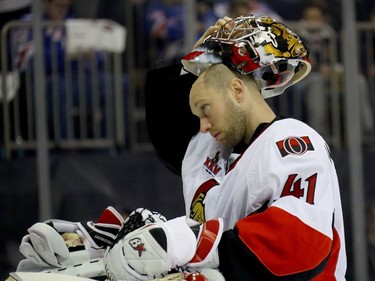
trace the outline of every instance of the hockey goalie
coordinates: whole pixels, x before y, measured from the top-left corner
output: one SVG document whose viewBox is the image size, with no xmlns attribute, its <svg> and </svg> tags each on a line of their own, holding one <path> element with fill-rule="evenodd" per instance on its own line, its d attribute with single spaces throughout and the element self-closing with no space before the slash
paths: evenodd
<svg viewBox="0 0 375 281">
<path fill-rule="evenodd" d="M 19 248 L 26 258 L 11 277 L 21 281 L 23 272 L 46 272 L 90 278 L 103 278 L 111 281 L 162 280 L 176 280 L 241 281 L 345 281 L 346 263 L 344 226 L 338 179 L 329 146 L 320 134 L 308 125 L 296 119 L 278 116 L 264 100 L 284 93 L 285 89 L 306 77 L 311 69 L 308 48 L 297 34 L 283 24 L 269 17 L 252 15 L 233 19 L 225 17 L 209 28 L 190 53 L 178 64 L 149 71 L 146 78 L 146 120 L 151 141 L 159 158 L 172 171 L 181 176 L 186 215 L 168 220 L 157 213 L 142 209 L 135 210 L 124 222 L 113 208 L 108 208 L 96 222 L 77 223 L 54 220 L 32 225 Z"/>
</svg>

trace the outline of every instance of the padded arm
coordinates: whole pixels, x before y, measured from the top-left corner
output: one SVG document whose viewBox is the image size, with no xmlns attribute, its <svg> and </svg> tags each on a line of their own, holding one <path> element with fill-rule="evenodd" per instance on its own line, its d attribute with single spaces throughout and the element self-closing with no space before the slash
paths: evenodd
<svg viewBox="0 0 375 281">
<path fill-rule="evenodd" d="M 181 176 L 181 164 L 190 139 L 199 131 L 199 120 L 191 112 L 189 105 L 189 95 L 190 89 L 197 77 L 189 73 L 180 76 L 182 64 L 176 64 L 176 65 L 164 67 L 152 70 L 148 72 L 146 77 L 145 92 L 146 122 L 150 139 L 161 162 L 174 173 Z"/>
</svg>

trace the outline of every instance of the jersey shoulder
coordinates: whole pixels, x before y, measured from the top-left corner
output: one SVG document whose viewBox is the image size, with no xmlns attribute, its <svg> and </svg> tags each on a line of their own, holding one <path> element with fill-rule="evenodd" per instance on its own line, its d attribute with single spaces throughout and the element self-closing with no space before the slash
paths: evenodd
<svg viewBox="0 0 375 281">
<path fill-rule="evenodd" d="M 328 146 L 320 134 L 308 125 L 298 120 L 290 118 L 285 119 L 281 119 L 274 122 L 250 145 L 249 149 L 252 150 L 252 154 L 260 153 L 259 157 L 273 161 L 278 159 L 284 162 L 290 160 L 296 160 L 296 159 L 321 157 L 329 152 Z"/>
</svg>

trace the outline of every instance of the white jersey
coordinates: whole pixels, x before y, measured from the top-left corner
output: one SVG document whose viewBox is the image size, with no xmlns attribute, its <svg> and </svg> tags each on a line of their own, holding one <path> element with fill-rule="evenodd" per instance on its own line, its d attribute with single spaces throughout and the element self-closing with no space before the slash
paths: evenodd
<svg viewBox="0 0 375 281">
<path fill-rule="evenodd" d="M 247 245 L 270 270 L 282 273 L 284 265 L 275 265 L 275 259 L 286 259 L 284 249 L 280 249 L 280 257 L 277 250 L 280 245 L 292 245 L 289 250 L 295 259 L 309 259 L 314 265 L 322 261 L 325 255 L 330 256 L 325 271 L 331 270 L 336 278 L 327 280 L 345 280 L 346 262 L 343 220 L 339 187 L 335 168 L 327 144 L 317 132 L 304 123 L 294 119 L 281 119 L 272 123 L 256 137 L 242 154 L 235 153 L 217 141 L 209 134 L 198 133 L 191 141 L 186 152 L 182 167 L 183 190 L 187 216 L 200 222 L 219 217 L 223 218 L 226 230 L 243 226 L 238 221 L 248 216 L 247 223 L 257 224 L 258 234 L 252 233 L 245 228 L 244 239 L 248 239 Z M 307 246 L 299 240 L 287 236 L 293 235 L 305 239 L 317 240 L 317 244 Z M 313 255 L 306 257 L 306 253 L 310 253 L 316 251 L 325 252 L 319 258 Z M 267 206 L 267 210 L 257 221 L 257 216 L 249 216 L 260 212 Z M 288 222 L 284 237 L 282 227 Z M 301 270 L 301 268 L 292 268 L 291 272 Z M 267 252 L 262 248 L 274 248 Z M 267 246 L 261 245 L 267 240 Z M 324 280 L 322 277 L 313 280 Z M 293 244 L 295 239 L 299 241 Z"/>
</svg>

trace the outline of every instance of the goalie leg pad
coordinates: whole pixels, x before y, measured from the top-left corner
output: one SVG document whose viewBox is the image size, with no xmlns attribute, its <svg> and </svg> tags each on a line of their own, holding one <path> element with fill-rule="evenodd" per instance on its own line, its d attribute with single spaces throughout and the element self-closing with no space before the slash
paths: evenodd
<svg viewBox="0 0 375 281">
<path fill-rule="evenodd" d="M 114 208 L 109 206 L 104 210 L 99 218 L 96 222 L 91 221 L 83 222 L 74 222 L 56 219 L 52 219 L 48 220 L 43 223 L 39 222 L 28 229 L 28 234 L 23 237 L 19 250 L 27 258 L 20 261 L 17 267 L 17 271 L 50 272 L 89 277 L 96 277 L 104 275 L 104 265 L 102 259 L 106 248 L 113 244 L 117 234 L 123 225 L 123 218 Z"/>
<path fill-rule="evenodd" d="M 61 267 L 60 261 L 69 258 L 69 252 L 63 239 L 59 233 L 49 225 L 42 223 L 36 223 L 28 229 L 29 234 L 24 237 L 19 248 L 20 252 L 26 257 L 31 260 L 37 265 L 44 267 L 49 266 Z"/>
</svg>

